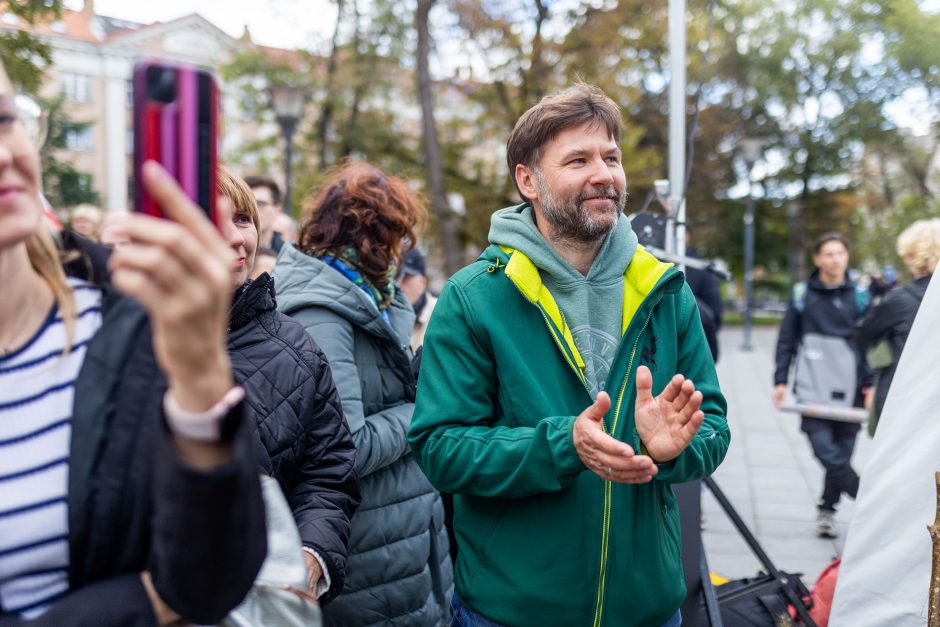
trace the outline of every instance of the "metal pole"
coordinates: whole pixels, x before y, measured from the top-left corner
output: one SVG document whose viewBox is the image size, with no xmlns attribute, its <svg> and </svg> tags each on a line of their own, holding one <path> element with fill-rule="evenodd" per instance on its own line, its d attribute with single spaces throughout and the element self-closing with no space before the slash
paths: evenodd
<svg viewBox="0 0 940 627">
<path fill-rule="evenodd" d="M 741 350 L 746 351 L 752 351 L 753 347 L 751 338 L 753 307 L 753 281 L 755 210 L 750 164 L 748 164 L 748 194 L 746 202 L 746 210 L 744 216 L 744 279 L 745 295 L 743 329 L 743 338 Z"/>
<path fill-rule="evenodd" d="M 293 153 L 292 140 L 296 125 L 295 122 L 288 120 L 282 120 L 282 128 L 285 145 L 285 161 L 284 165 L 285 177 L 285 187 L 282 207 L 285 214 L 292 217 L 291 195 L 292 169 L 292 155 Z"/>
<path fill-rule="evenodd" d="M 670 67 L 669 164 L 670 198 L 669 203 L 671 218 L 667 226 L 667 252 L 673 252 L 682 258 L 685 254 L 685 171 L 686 125 L 686 0 L 669 0 L 668 18 L 669 32 Z"/>
</svg>

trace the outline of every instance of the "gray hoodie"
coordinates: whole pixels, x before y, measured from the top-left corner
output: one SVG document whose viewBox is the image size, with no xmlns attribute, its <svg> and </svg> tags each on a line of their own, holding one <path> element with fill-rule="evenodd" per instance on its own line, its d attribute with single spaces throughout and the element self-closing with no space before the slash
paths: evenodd
<svg viewBox="0 0 940 627">
<path fill-rule="evenodd" d="M 575 343 L 585 362 L 585 374 L 592 397 L 602 390 L 621 335 L 623 299 L 623 275 L 636 250 L 638 241 L 628 219 L 622 214 L 600 249 L 587 275 L 583 276 L 548 243 L 536 227 L 533 208 L 528 203 L 496 211 L 493 215 L 488 239 L 493 244 L 511 247 L 524 253 L 538 269 L 543 282 L 558 304 L 572 333 Z"/>
</svg>

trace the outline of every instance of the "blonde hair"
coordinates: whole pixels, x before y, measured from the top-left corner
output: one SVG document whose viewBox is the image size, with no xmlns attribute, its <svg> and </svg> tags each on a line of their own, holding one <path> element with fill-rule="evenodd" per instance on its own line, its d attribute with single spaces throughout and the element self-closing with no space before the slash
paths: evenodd
<svg viewBox="0 0 940 627">
<path fill-rule="evenodd" d="M 940 259 L 940 219 L 932 219 L 930 220 L 918 220 L 905 229 L 897 238 L 897 251 L 916 278 L 933 274 Z"/>
<path fill-rule="evenodd" d="M 76 317 L 76 308 L 72 290 L 67 281 L 62 265 L 62 259 L 60 249 L 54 237 L 52 227 L 43 216 L 36 230 L 26 243 L 27 251 L 30 263 L 33 268 L 49 286 L 52 291 L 66 328 L 67 342 L 63 354 L 67 354 L 70 349 L 73 337 Z"/>
<path fill-rule="evenodd" d="M 259 239 L 261 231 L 259 211 L 253 193 L 245 181 L 230 171 L 226 166 L 218 165 L 218 192 L 228 198 L 232 202 L 234 213 L 244 213 L 249 215 L 256 229 Z"/>
<path fill-rule="evenodd" d="M 101 225 L 104 215 L 103 211 L 99 208 L 93 205 L 85 203 L 77 205 L 71 210 L 70 215 L 71 219 L 84 218 L 94 223 L 96 227 Z"/>
</svg>

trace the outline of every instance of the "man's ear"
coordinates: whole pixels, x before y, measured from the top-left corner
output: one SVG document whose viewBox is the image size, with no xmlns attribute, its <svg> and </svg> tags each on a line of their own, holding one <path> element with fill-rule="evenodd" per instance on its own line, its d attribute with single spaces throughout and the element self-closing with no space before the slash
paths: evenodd
<svg viewBox="0 0 940 627">
<path fill-rule="evenodd" d="M 517 164 L 514 173 L 516 183 L 522 195 L 530 201 L 538 200 L 538 186 L 536 182 L 534 170 L 522 164 Z"/>
</svg>

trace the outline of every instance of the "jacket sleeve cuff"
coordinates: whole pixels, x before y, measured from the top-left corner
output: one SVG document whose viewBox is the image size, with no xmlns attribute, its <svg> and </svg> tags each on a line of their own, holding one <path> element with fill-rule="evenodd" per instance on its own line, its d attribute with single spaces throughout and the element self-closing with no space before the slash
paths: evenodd
<svg viewBox="0 0 940 627">
<path fill-rule="evenodd" d="M 310 547 L 303 546 L 303 550 L 314 557 L 321 567 L 322 575 L 321 579 L 318 581 L 316 589 L 314 592 L 318 599 L 324 595 L 331 587 L 331 578 L 328 566 L 325 560 L 317 551 Z"/>
</svg>

